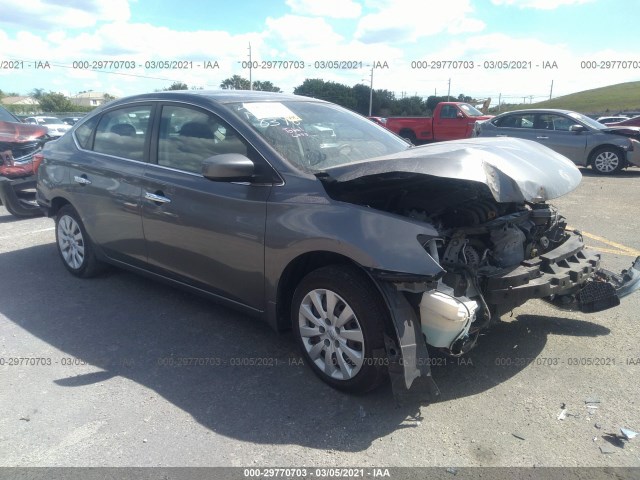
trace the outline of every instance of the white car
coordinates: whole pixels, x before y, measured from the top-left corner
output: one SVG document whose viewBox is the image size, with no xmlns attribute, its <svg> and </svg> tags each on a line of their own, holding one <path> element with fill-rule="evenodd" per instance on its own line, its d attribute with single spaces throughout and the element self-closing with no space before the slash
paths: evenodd
<svg viewBox="0 0 640 480">
<path fill-rule="evenodd" d="M 52 138 L 59 138 L 71 128 L 71 125 L 65 124 L 63 121 L 56 117 L 50 116 L 36 116 L 32 117 L 27 117 L 24 121 L 26 123 L 46 126 L 48 131 L 48 136 Z"/>
<path fill-rule="evenodd" d="M 630 117 L 624 116 L 604 116 L 596 119 L 596 121 L 597 121 L 603 124 L 613 123 L 623 121 L 628 119 Z"/>
</svg>

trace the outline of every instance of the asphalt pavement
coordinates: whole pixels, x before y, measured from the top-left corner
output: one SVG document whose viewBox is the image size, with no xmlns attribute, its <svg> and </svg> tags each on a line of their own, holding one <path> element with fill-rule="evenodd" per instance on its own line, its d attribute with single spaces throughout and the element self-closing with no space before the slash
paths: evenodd
<svg viewBox="0 0 640 480">
<path fill-rule="evenodd" d="M 530 467 L 640 467 L 640 438 L 622 439 L 620 428 L 640 432 L 640 294 L 624 299 L 621 307 L 595 314 L 557 311 L 541 301 L 531 301 L 507 315 L 480 338 L 477 348 L 461 359 L 433 356 L 433 375 L 441 391 L 440 397 L 396 402 L 388 385 L 368 395 L 354 396 L 338 392 L 319 381 L 303 363 L 290 333 L 277 334 L 258 321 L 187 292 L 114 268 L 96 279 L 80 280 L 67 273 L 56 253 L 53 219 L 14 219 L 0 206 L 0 467 L 66 466 L 157 467 L 239 466 L 246 467 L 316 467 L 433 466 L 451 468 L 475 466 Z M 640 170 L 634 169 L 613 177 L 599 177 L 584 169 L 584 180 L 575 192 L 553 202 L 573 227 L 583 231 L 588 248 L 603 251 L 604 263 L 613 270 L 625 269 L 640 252 L 638 209 L 640 202 Z"/>
</svg>

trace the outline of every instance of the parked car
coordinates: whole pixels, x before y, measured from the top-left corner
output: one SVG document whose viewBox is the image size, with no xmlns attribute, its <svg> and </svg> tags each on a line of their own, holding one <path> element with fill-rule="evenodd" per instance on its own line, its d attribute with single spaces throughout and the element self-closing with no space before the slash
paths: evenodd
<svg viewBox="0 0 640 480">
<path fill-rule="evenodd" d="M 61 119 L 62 122 L 66 124 L 71 126 L 73 125 L 83 117 L 74 116 L 72 117 L 65 117 Z"/>
<path fill-rule="evenodd" d="M 25 118 L 25 123 L 45 126 L 47 129 L 47 135 L 53 139 L 61 137 L 65 133 L 72 127 L 56 117 L 48 116 L 33 116 Z"/>
<path fill-rule="evenodd" d="M 38 155 L 46 138 L 46 128 L 22 123 L 19 119 L 0 105 L 0 205 L 4 205 L 11 214 L 18 217 L 40 215 L 42 213 L 35 200 L 35 191 L 36 181 L 34 164 L 39 160 Z"/>
<path fill-rule="evenodd" d="M 621 126 L 619 127 L 626 126 L 640 127 L 640 116 L 634 116 L 636 117 L 629 118 L 625 120 L 617 122 L 613 122 L 607 123 L 607 126 L 616 127 Z"/>
<path fill-rule="evenodd" d="M 596 121 L 603 124 L 612 123 L 623 121 L 628 119 L 628 117 L 624 116 L 603 116 L 598 118 L 597 117 Z"/>
<path fill-rule="evenodd" d="M 584 115 L 572 111 L 551 109 L 547 110 L 537 109 L 530 109 L 503 113 L 486 122 L 478 122 L 474 130 L 474 136 L 487 137 L 516 137 L 536 141 L 564 155 L 579 166 L 591 166 L 595 172 L 602 174 L 613 174 L 629 166 L 640 166 L 640 129 L 632 127 L 620 127 L 606 126 Z"/>
<path fill-rule="evenodd" d="M 632 267 L 616 277 L 600 269 L 600 255 L 586 250 L 580 234 L 566 228 L 566 221 L 547 201 L 576 189 L 582 174 L 568 159 L 535 142 L 517 139 L 472 139 L 415 147 L 361 116 L 325 101 L 291 95 L 230 90 L 219 92 L 159 92 L 116 100 L 94 111 L 75 125 L 70 134 L 46 145 L 38 174 L 38 201 L 47 215 L 55 218 L 56 246 L 65 269 L 79 277 L 95 276 L 105 262 L 188 288 L 266 320 L 276 330 L 292 329 L 306 362 L 321 379 L 336 388 L 354 392 L 373 389 L 390 374 L 394 389 L 409 388 L 418 376 L 431 383 L 427 344 L 458 356 L 470 350 L 488 323 L 532 298 L 542 298 L 558 306 L 590 312 L 615 307 L 623 296 L 640 287 L 640 256 Z"/>
</svg>

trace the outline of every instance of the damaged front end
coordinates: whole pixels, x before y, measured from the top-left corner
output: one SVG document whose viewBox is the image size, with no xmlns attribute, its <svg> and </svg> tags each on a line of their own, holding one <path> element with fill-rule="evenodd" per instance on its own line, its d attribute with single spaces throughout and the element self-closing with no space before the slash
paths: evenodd
<svg viewBox="0 0 640 480">
<path fill-rule="evenodd" d="M 12 215 L 22 217 L 40 215 L 41 212 L 35 200 L 36 172 L 42 157 L 39 155 L 43 145 L 47 139 L 45 127 L 14 122 L 0 121 L 0 205 L 4 205 Z"/>
<path fill-rule="evenodd" d="M 557 307 L 591 313 L 618 306 L 621 298 L 640 288 L 640 257 L 626 270 L 617 275 L 602 269 L 599 254 L 586 251 L 581 232 L 568 230 L 566 220 L 546 200 L 566 194 L 580 184 L 580 173 L 570 161 L 547 148 L 527 141 L 511 139 L 479 139 L 422 147 L 355 168 L 336 168 L 323 181 L 331 198 L 390 212 L 433 227 L 438 235 L 420 235 L 418 239 L 424 250 L 442 269 L 436 272 L 413 272 L 415 280 L 386 272 L 372 272 L 390 308 L 398 341 L 396 346 L 389 338 L 387 351 L 390 358 L 401 354 L 402 374 L 403 386 L 408 389 L 416 378 L 429 375 L 427 345 L 458 357 L 473 348 L 481 331 L 502 315 L 532 299 L 542 299 Z"/>
</svg>

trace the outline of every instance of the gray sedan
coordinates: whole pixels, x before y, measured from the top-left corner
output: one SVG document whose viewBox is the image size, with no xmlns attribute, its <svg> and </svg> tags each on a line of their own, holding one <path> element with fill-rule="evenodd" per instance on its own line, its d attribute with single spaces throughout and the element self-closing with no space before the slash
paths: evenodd
<svg viewBox="0 0 640 480">
<path fill-rule="evenodd" d="M 116 100 L 84 117 L 61 139 L 46 145 L 38 172 L 37 201 L 56 222 L 56 246 L 64 268 L 77 277 L 95 276 L 108 263 L 196 292 L 265 320 L 276 330 L 292 329 L 307 364 L 325 383 L 350 392 L 369 391 L 390 376 L 394 390 L 408 389 L 418 379 L 437 392 L 430 375 L 427 345 L 457 356 L 469 351 L 492 320 L 533 298 L 543 298 L 557 306 L 591 312 L 618 306 L 620 298 L 640 286 L 640 259 L 620 277 L 599 271 L 600 255 L 585 251 L 581 235 L 566 229 L 566 220 L 546 201 L 566 194 L 578 186 L 582 175 L 568 159 L 537 143 L 518 139 L 473 139 L 417 147 L 359 115 L 324 101 L 290 95 L 240 91 L 210 92 L 159 92 Z"/>
<path fill-rule="evenodd" d="M 537 141 L 564 155 L 580 166 L 591 166 L 598 174 L 613 174 L 630 165 L 640 166 L 640 129 L 632 127 L 620 128 L 604 125 L 579 113 L 566 110 L 551 110 L 531 109 L 504 113 L 482 123 L 478 122 L 474 131 L 474 136 L 487 137 L 514 137 Z"/>
</svg>

